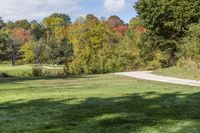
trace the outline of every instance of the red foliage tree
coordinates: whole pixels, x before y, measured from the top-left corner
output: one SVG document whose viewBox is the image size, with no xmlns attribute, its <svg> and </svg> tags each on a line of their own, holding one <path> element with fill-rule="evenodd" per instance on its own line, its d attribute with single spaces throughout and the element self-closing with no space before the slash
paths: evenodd
<svg viewBox="0 0 200 133">
<path fill-rule="evenodd" d="M 30 40 L 31 39 L 31 35 L 29 31 L 22 28 L 15 28 L 12 30 L 12 34 L 15 39 L 19 41 L 26 42 Z"/>
<path fill-rule="evenodd" d="M 125 26 L 120 26 L 112 29 L 114 30 L 114 31 L 120 35 L 124 35 L 129 29 L 128 26 L 127 26 L 123 25 Z"/>
</svg>

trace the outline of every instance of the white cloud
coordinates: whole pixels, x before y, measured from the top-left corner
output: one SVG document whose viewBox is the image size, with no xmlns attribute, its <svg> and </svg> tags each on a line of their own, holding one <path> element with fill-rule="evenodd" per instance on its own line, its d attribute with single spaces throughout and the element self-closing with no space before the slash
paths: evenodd
<svg viewBox="0 0 200 133">
<path fill-rule="evenodd" d="M 119 12 L 125 10 L 125 9 L 130 7 L 131 6 L 130 3 L 129 3 L 125 0 L 104 0 L 104 7 L 105 7 L 107 11 L 112 12 Z"/>
<path fill-rule="evenodd" d="M 31 19 L 41 19 L 46 16 L 50 15 L 52 13 L 57 12 L 64 13 L 72 15 L 78 15 L 82 9 L 81 5 L 79 4 L 79 0 L 0 0 L 0 18 L 1 16 L 4 20 L 8 20 L 25 19 L 33 20 Z"/>
</svg>

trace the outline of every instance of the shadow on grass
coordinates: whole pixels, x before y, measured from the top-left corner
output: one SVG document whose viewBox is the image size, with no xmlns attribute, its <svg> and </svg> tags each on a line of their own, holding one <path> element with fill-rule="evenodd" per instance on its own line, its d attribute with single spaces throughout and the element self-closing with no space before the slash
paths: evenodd
<svg viewBox="0 0 200 133">
<path fill-rule="evenodd" d="M 18 77 L 4 78 L 0 78 L 0 83 L 3 82 L 1 83 L 12 82 L 24 81 L 35 80 L 49 80 L 62 79 L 69 80 L 74 79 L 72 80 L 83 78 L 91 78 L 98 77 L 98 75 L 70 75 L 68 76 L 57 76 L 41 77 Z"/>
<path fill-rule="evenodd" d="M 172 132 L 173 128 L 178 128 L 173 132 L 200 132 L 200 93 L 189 94 L 173 93 L 161 95 L 150 91 L 149 93 L 137 94 L 122 97 L 104 98 L 89 98 L 77 103 L 77 99 L 67 99 L 62 100 L 50 99 L 39 99 L 26 102 L 22 100 L 9 102 L 0 104 L 0 131 L 3 133 L 8 133 L 13 132 L 17 133 L 26 132 L 45 132 L 64 133 L 68 132 L 79 133 L 120 133 L 143 132 Z"/>
</svg>

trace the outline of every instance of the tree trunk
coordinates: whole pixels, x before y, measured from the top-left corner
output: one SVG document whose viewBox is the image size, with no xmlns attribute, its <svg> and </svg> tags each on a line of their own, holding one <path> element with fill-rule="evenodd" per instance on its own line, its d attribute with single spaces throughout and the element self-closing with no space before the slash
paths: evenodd
<svg viewBox="0 0 200 133">
<path fill-rule="evenodd" d="M 13 67 L 15 64 L 15 54 L 14 47 L 15 46 L 11 45 L 12 53 L 11 57 L 12 65 Z"/>
</svg>

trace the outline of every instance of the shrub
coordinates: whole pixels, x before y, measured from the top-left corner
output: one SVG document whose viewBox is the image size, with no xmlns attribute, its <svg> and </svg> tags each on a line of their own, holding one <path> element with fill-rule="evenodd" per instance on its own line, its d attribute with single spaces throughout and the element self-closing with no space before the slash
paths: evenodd
<svg viewBox="0 0 200 133">
<path fill-rule="evenodd" d="M 0 71 L 0 78 L 5 78 L 12 77 L 6 73 L 1 73 Z"/>
<path fill-rule="evenodd" d="M 36 66 L 38 65 L 32 67 L 32 75 L 38 77 L 38 76 L 42 76 L 43 75 L 42 66 Z"/>
<path fill-rule="evenodd" d="M 146 69 L 151 70 L 162 68 L 166 66 L 168 59 L 169 61 L 170 56 L 167 52 L 163 52 L 159 50 L 156 50 L 149 54 L 149 61 L 148 59 Z"/>
<path fill-rule="evenodd" d="M 177 65 L 179 67 L 187 69 L 193 69 L 194 70 L 199 68 L 198 64 L 194 61 L 190 59 L 186 59 L 182 58 L 178 60 Z"/>
<path fill-rule="evenodd" d="M 177 64 L 177 66 L 182 67 L 186 67 L 187 69 L 189 68 L 194 69 L 192 68 L 196 69 L 198 68 L 200 61 L 200 48 L 199 50 L 200 44 L 200 23 L 196 24 L 193 24 L 189 26 L 189 30 L 188 30 L 186 35 L 183 39 L 182 37 L 181 43 L 179 47 L 179 52 L 178 54 L 179 60 Z"/>
</svg>

